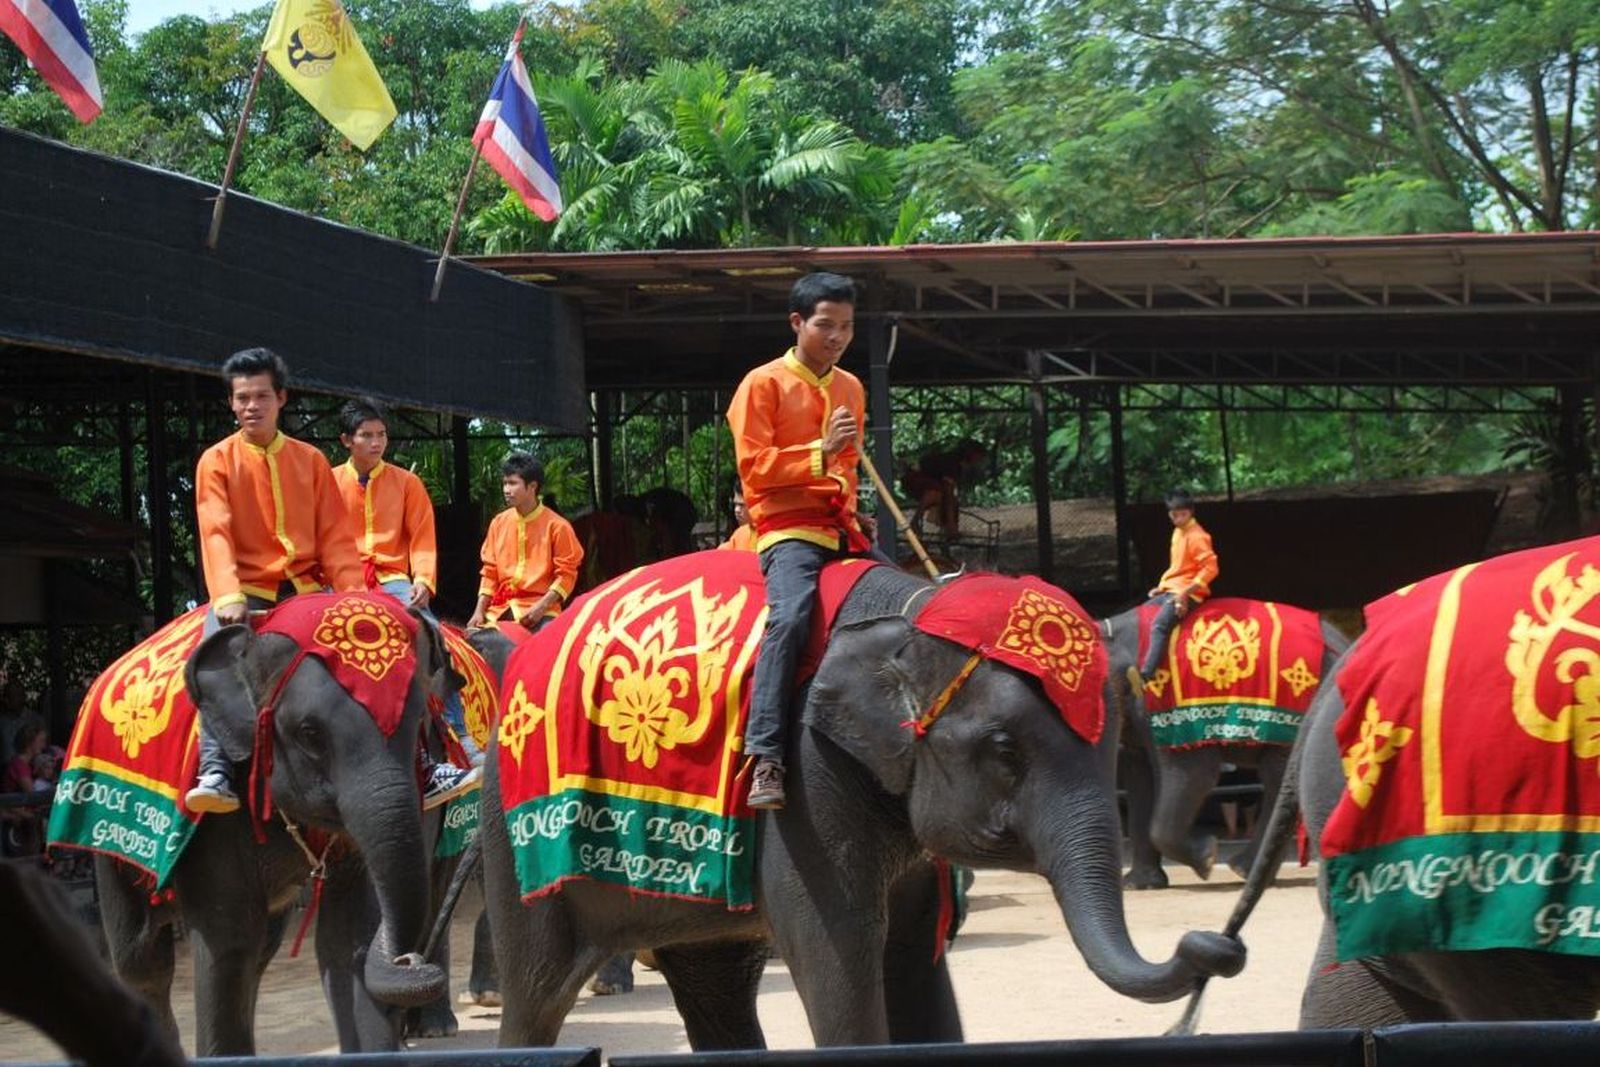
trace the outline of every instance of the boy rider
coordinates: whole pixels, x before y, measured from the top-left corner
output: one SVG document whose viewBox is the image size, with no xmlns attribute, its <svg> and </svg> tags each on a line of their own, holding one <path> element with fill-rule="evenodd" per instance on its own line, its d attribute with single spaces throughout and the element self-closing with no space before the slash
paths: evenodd
<svg viewBox="0 0 1600 1067">
<path fill-rule="evenodd" d="M 832 273 L 816 273 L 800 278 L 791 289 L 789 322 L 797 340 L 788 353 L 747 373 L 727 411 L 746 503 L 754 524 L 769 613 L 755 668 L 743 749 L 755 762 L 747 804 L 752 808 L 781 808 L 784 803 L 784 755 L 795 668 L 808 637 L 820 572 L 827 562 L 845 555 L 869 552 L 873 525 L 857 515 L 858 438 L 865 411 L 864 389 L 857 377 L 835 366 L 852 339 L 856 290 L 851 279 Z"/>
<path fill-rule="evenodd" d="M 429 605 L 437 587 L 437 555 L 434 512 L 431 498 L 421 479 L 411 471 L 384 462 L 388 441 L 387 412 L 376 400 L 361 398 L 347 402 L 340 411 L 341 442 L 349 453 L 348 461 L 333 469 L 363 567 L 366 588 L 380 589 L 404 605 L 417 611 L 437 626 Z M 483 754 L 469 734 L 459 693 L 452 690 L 444 699 L 446 717 L 475 768 L 482 764 Z M 438 791 L 461 792 L 472 780 L 447 763 L 439 763 L 429 778 L 429 800 Z"/>
<path fill-rule="evenodd" d="M 1219 573 L 1219 562 L 1209 535 L 1194 516 L 1194 500 L 1185 489 L 1174 489 L 1167 494 L 1164 501 L 1173 530 L 1171 539 L 1169 567 L 1148 595 L 1159 608 L 1151 627 L 1145 660 L 1139 671 L 1141 682 L 1148 682 L 1156 673 L 1165 654 L 1170 633 L 1191 607 L 1210 595 L 1210 586 Z"/>
<path fill-rule="evenodd" d="M 540 502 L 545 472 L 540 462 L 528 453 L 511 453 L 502 464 L 502 492 L 508 507 L 492 519 L 483 543 L 480 594 L 467 628 L 475 629 L 497 620 L 509 610 L 513 619 L 534 632 L 559 613 L 563 603 L 575 587 L 585 552 L 570 523 Z"/>
</svg>

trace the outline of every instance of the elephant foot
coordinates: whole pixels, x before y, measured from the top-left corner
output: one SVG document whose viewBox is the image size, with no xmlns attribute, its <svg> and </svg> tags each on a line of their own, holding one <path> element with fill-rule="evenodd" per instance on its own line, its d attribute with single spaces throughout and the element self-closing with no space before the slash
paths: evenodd
<svg viewBox="0 0 1600 1067">
<path fill-rule="evenodd" d="M 1247 848 L 1234 853 L 1227 862 L 1228 868 L 1242 879 L 1247 879 L 1253 862 Z"/>
<path fill-rule="evenodd" d="M 634 989 L 634 977 L 632 971 L 634 957 L 632 953 L 624 953 L 608 959 L 589 983 L 588 989 L 598 997 L 630 992 Z"/>
<path fill-rule="evenodd" d="M 407 1037 L 423 1039 L 453 1037 L 459 1032 L 459 1023 L 453 1011 L 445 1000 L 440 1000 L 407 1013 L 405 1031 Z"/>
<path fill-rule="evenodd" d="M 1218 842 L 1216 838 L 1208 835 L 1202 842 L 1200 853 L 1201 858 L 1191 865 L 1191 868 L 1201 880 L 1209 880 L 1210 876 L 1218 858 Z"/>
<path fill-rule="evenodd" d="M 1137 891 L 1168 888 L 1169 879 L 1161 867 L 1157 866 L 1149 869 L 1137 868 L 1132 869 L 1124 876 L 1123 883 L 1124 888 Z"/>
<path fill-rule="evenodd" d="M 498 990 L 487 990 L 470 990 L 464 991 L 458 995 L 458 1003 L 465 1006 L 475 1006 L 489 1008 L 497 1008 L 503 1006 L 502 996 Z"/>
</svg>

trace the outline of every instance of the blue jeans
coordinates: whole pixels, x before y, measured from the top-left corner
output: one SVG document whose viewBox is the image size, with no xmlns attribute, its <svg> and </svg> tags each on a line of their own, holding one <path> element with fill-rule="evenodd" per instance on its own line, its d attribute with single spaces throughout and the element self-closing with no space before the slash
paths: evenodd
<svg viewBox="0 0 1600 1067">
<path fill-rule="evenodd" d="M 754 671 L 749 715 L 744 732 L 744 749 L 747 755 L 784 760 L 796 667 L 808 641 L 817 598 L 819 573 L 828 562 L 841 557 L 843 553 L 800 540 L 782 540 L 759 553 L 759 564 L 766 583 L 767 620 Z"/>
<path fill-rule="evenodd" d="M 1141 676 L 1148 680 L 1155 674 L 1166 652 L 1170 634 L 1179 621 L 1176 594 L 1163 592 L 1153 596 L 1149 602 L 1160 605 L 1152 624 L 1146 656 L 1141 668 Z"/>
<path fill-rule="evenodd" d="M 444 697 L 444 714 L 447 722 L 455 733 L 471 763 L 477 765 L 483 762 L 483 752 L 471 735 L 466 726 L 464 708 L 459 692 L 451 688 Z M 394 579 L 380 583 L 380 589 L 404 606 L 409 604 L 413 583 L 408 579 Z M 429 607 L 419 609 L 422 616 L 437 627 L 439 622 Z"/>
</svg>

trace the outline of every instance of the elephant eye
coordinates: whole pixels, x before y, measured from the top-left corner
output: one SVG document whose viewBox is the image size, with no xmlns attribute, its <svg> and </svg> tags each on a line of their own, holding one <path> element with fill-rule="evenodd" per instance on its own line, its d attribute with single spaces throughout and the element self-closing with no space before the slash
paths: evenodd
<svg viewBox="0 0 1600 1067">
<path fill-rule="evenodd" d="M 997 763 L 1004 774 L 1012 780 L 1020 779 L 1024 771 L 1026 761 L 1020 747 L 1012 736 L 1004 730 L 995 730 L 984 737 L 984 747 L 991 758 Z"/>
<path fill-rule="evenodd" d="M 324 742 L 324 732 L 320 724 L 311 720 L 304 720 L 295 727 L 295 738 L 302 746 L 312 749 L 320 749 Z"/>
</svg>

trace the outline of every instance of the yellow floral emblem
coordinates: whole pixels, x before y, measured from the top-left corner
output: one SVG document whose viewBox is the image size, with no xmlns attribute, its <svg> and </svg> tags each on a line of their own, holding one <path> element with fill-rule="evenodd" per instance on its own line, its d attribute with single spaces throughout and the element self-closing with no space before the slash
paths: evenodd
<svg viewBox="0 0 1600 1067">
<path fill-rule="evenodd" d="M 1549 563 L 1534 580 L 1530 593 L 1534 612 L 1518 611 L 1514 617 L 1505 662 L 1513 678 L 1512 710 L 1520 727 L 1533 738 L 1556 744 L 1570 744 L 1578 759 L 1600 758 L 1600 646 L 1600 606 L 1594 603 L 1600 595 L 1600 571 L 1586 563 L 1575 577 L 1568 573 L 1576 552 Z M 1553 715 L 1547 715 L 1541 703 L 1540 682 L 1560 692 L 1561 705 Z M 1546 674 L 1545 664 L 1558 642 L 1564 647 L 1554 653 L 1553 672 Z M 1552 678 L 1557 686 L 1547 685 Z"/>
<path fill-rule="evenodd" d="M 1166 687 L 1171 680 L 1171 673 L 1166 667 L 1160 667 L 1144 685 L 1145 690 L 1151 693 L 1158 698 L 1162 696 Z"/>
<path fill-rule="evenodd" d="M 498 728 L 498 743 L 504 750 L 508 751 L 517 765 L 521 766 L 527 739 L 537 730 L 547 717 L 547 711 L 530 700 L 524 683 L 519 680 L 515 684 Z"/>
<path fill-rule="evenodd" d="M 466 640 L 451 630 L 445 628 L 443 632 L 453 665 L 464 680 L 460 695 L 464 712 L 466 731 L 479 747 L 487 745 L 497 704 L 496 687 L 487 670 L 487 665 Z"/>
<path fill-rule="evenodd" d="M 1011 608 L 1004 628 L 996 643 L 997 649 L 1018 653 L 1036 663 L 1056 678 L 1070 691 L 1075 691 L 1092 662 L 1097 636 L 1087 622 L 1063 603 L 1034 589 L 1024 589 Z"/>
<path fill-rule="evenodd" d="M 402 625 L 386 611 L 358 598 L 342 598 L 326 609 L 313 635 L 315 643 L 330 650 L 348 667 L 360 671 L 376 681 L 381 680 L 395 664 L 411 653 L 411 642 Z"/>
<path fill-rule="evenodd" d="M 1289 668 L 1280 671 L 1279 675 L 1291 688 L 1293 694 L 1297 699 L 1309 688 L 1318 684 L 1320 680 L 1309 668 L 1303 657 L 1298 657 Z"/>
<path fill-rule="evenodd" d="M 98 713 L 112 727 L 128 759 L 136 759 L 142 748 L 164 733 L 170 724 L 174 703 L 185 687 L 184 665 L 193 644 L 196 631 L 204 624 L 205 614 L 197 613 L 164 636 L 141 644 L 109 668 L 110 674 L 98 700 Z"/>
<path fill-rule="evenodd" d="M 1370 803 L 1375 789 L 1382 775 L 1382 765 L 1395 757 L 1401 749 L 1413 739 L 1413 730 L 1382 719 L 1377 700 L 1369 699 L 1361 726 L 1359 740 L 1343 754 L 1342 763 L 1349 795 L 1356 805 L 1364 809 Z"/>
<path fill-rule="evenodd" d="M 748 596 L 743 587 L 726 600 L 708 593 L 698 577 L 680 588 L 663 591 L 659 581 L 650 581 L 618 598 L 604 621 L 596 621 L 587 632 L 579 659 L 588 718 L 604 729 L 610 742 L 624 746 L 626 759 L 653 770 L 662 751 L 698 742 L 710 725 L 734 647 L 731 638 Z"/>
<path fill-rule="evenodd" d="M 1185 645 L 1185 654 L 1191 669 L 1196 677 L 1211 684 L 1218 691 L 1226 691 L 1255 674 L 1260 656 L 1260 619 L 1241 620 L 1225 613 L 1196 619 L 1189 631 Z"/>
</svg>

